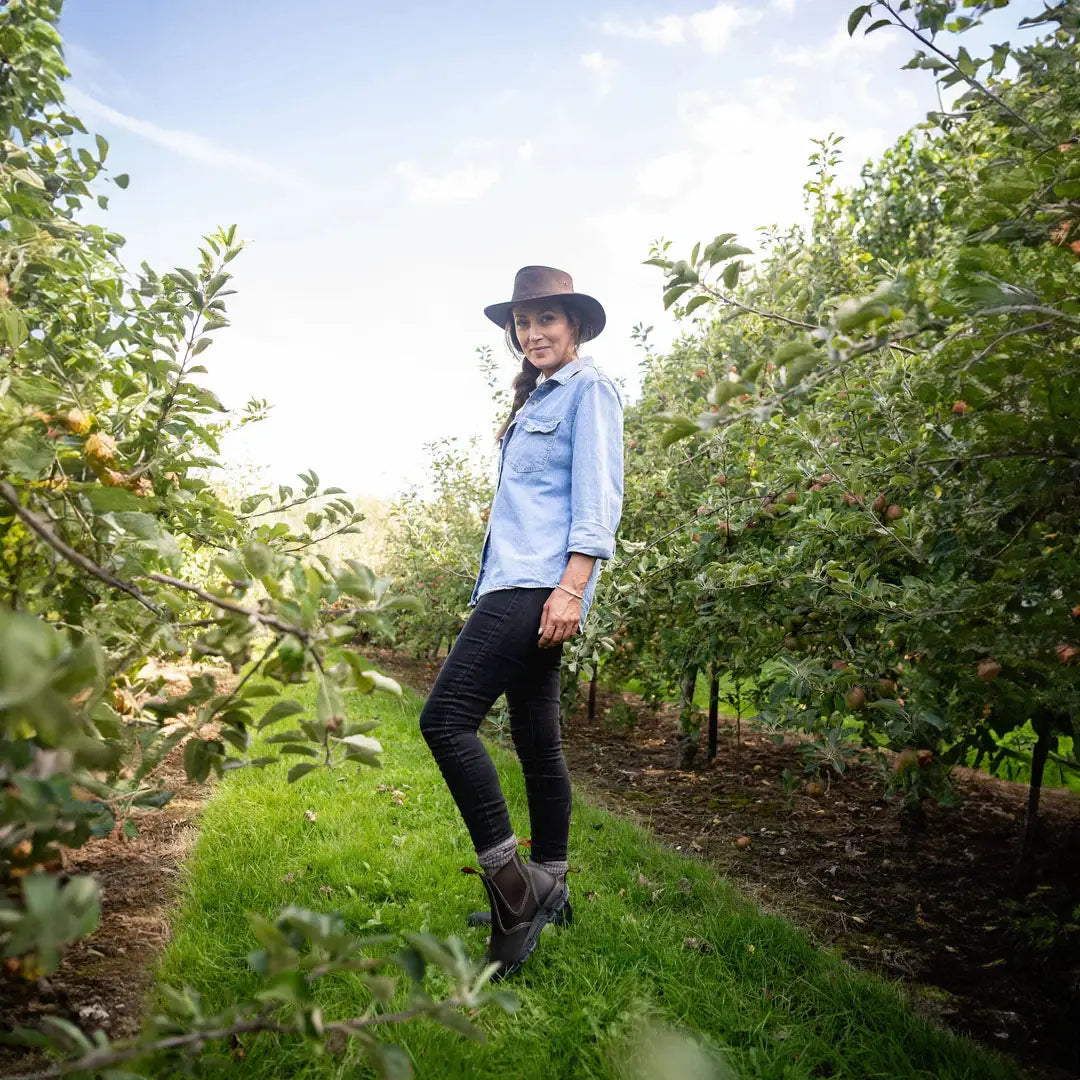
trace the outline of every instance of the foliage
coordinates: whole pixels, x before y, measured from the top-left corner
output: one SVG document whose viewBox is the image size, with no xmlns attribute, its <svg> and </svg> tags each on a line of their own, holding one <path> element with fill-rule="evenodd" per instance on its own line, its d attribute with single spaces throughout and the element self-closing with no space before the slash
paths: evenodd
<svg viewBox="0 0 1080 1080">
<path fill-rule="evenodd" d="M 1022 49 L 999 45 L 985 59 L 943 49 L 940 39 L 969 29 L 1000 4 L 907 3 L 865 5 L 853 13 L 852 27 L 900 25 L 923 46 L 913 62 L 964 92 L 865 172 L 861 189 L 843 193 L 832 180 L 840 140 L 821 140 L 807 192 L 814 219 L 809 231 L 762 232 L 757 260 L 728 233 L 676 260 L 658 243 L 648 260 L 665 273 L 665 304 L 697 326 L 665 357 L 647 356 L 642 402 L 627 415 L 630 456 L 626 532 L 638 550 L 611 597 L 656 684 L 672 687 L 682 671 L 714 661 L 740 680 L 756 675 L 762 718 L 817 732 L 828 743 L 856 734 L 864 744 L 933 752 L 904 773 L 908 791 L 942 790 L 943 768 L 1031 720 L 1046 742 L 1075 731 L 1078 701 L 1080 458 L 1077 271 L 1080 150 L 1073 123 L 1079 94 L 1078 20 L 1073 5 L 1057 5 L 1030 21 L 1051 32 Z"/>
<path fill-rule="evenodd" d="M 227 323 L 230 263 L 243 249 L 233 226 L 206 237 L 196 267 L 159 274 L 145 264 L 131 276 L 118 260 L 122 237 L 81 219 L 90 199 L 107 208 L 101 184 L 127 187 L 127 176 L 106 173 L 107 142 L 65 110 L 60 83 L 66 74 L 57 30 L 60 0 L 16 0 L 0 9 L 0 639 L 0 940 L 5 976 L 33 979 L 54 969 L 65 945 L 95 928 L 99 894 L 92 878 L 61 876 L 61 852 L 116 830 L 132 837 L 131 808 L 160 808 L 171 796 L 155 776 L 166 755 L 182 743 L 186 774 L 195 780 L 293 757 L 290 783 L 318 768 L 378 764 L 379 742 L 344 716 L 345 693 L 401 690 L 352 652 L 330 662 L 329 648 L 365 627 L 386 630 L 391 613 L 417 606 L 353 558 L 338 565 L 309 552 L 319 541 L 354 534 L 362 517 L 340 489 L 322 488 L 314 472 L 300 475 L 301 484 L 229 504 L 211 486 L 222 433 L 263 416 L 266 403 L 252 402 L 237 421 L 203 383 L 200 357 Z M 193 678 L 190 693 L 168 699 L 143 669 L 147 656 L 186 655 L 223 658 L 242 679 L 225 691 L 207 674 Z M 271 754 L 252 755 L 252 730 L 288 721 L 291 728 L 267 739 Z M 313 680 L 314 710 L 280 695 L 284 687 Z M 88 1048 L 80 1035 L 55 1031 L 52 1046 L 75 1053 Z M 264 519 L 302 506 L 309 510 L 300 528 Z M 205 569 L 197 582 L 177 576 L 185 566 Z M 301 975 L 286 964 L 280 976 L 294 985 Z M 290 913 L 291 925 L 319 917 Z M 256 726 L 255 710 L 275 699 Z"/>
</svg>

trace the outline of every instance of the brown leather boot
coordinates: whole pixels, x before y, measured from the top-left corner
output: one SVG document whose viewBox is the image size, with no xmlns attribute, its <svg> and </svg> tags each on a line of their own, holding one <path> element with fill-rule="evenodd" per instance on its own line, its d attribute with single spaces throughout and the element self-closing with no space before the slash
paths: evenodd
<svg viewBox="0 0 1080 1080">
<path fill-rule="evenodd" d="M 492 875 L 475 871 L 480 877 L 488 894 L 491 911 L 491 936 L 485 958 L 487 963 L 496 962 L 500 965 L 491 981 L 503 980 L 518 970 L 533 950 L 543 928 L 566 904 L 566 886 L 553 876 L 531 863 L 524 863 L 516 851 L 512 859 Z"/>
<path fill-rule="evenodd" d="M 571 903 L 569 899 L 569 888 L 564 886 L 566 899 L 564 903 L 550 920 L 553 925 L 562 927 L 572 925 L 573 921 L 573 912 Z M 466 917 L 466 924 L 471 927 L 487 927 L 491 925 L 491 912 L 487 909 L 470 912 Z"/>
</svg>

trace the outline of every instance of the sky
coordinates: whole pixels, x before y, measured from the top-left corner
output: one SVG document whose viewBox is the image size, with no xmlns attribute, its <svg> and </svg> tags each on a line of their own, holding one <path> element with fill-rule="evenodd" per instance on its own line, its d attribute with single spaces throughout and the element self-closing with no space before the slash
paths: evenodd
<svg viewBox="0 0 1080 1080">
<path fill-rule="evenodd" d="M 288 482 L 306 468 L 351 493 L 386 497 L 425 478 L 430 442 L 447 437 L 490 439 L 497 421 L 475 352 L 491 346 L 507 386 L 518 368 L 482 307 L 510 298 L 515 271 L 527 263 L 558 266 L 606 307 L 607 329 L 583 351 L 623 386 L 629 402 L 638 390 L 639 351 L 630 337 L 635 324 L 651 325 L 660 348 L 679 332 L 661 306 L 662 271 L 643 265 L 654 239 L 671 239 L 674 257 L 686 257 L 695 241 L 733 230 L 752 248 L 755 227 L 798 221 L 812 139 L 834 131 L 845 137 L 841 177 L 847 180 L 938 103 L 929 73 L 900 70 L 916 43 L 896 29 L 849 40 L 845 26 L 854 0 L 632 0 L 548 0 L 547 4 L 372 2 L 368 0 L 67 0 L 60 25 L 69 69 L 68 105 L 110 143 L 109 166 L 132 177 L 127 191 L 110 188 L 109 226 L 127 237 L 125 263 L 193 267 L 198 239 L 218 226 L 235 223 L 249 247 L 232 264 L 231 325 L 201 357 L 210 373 L 202 377 L 230 408 L 240 410 L 250 397 L 270 400 L 270 418 L 229 436 L 222 453 L 252 480 Z"/>
</svg>

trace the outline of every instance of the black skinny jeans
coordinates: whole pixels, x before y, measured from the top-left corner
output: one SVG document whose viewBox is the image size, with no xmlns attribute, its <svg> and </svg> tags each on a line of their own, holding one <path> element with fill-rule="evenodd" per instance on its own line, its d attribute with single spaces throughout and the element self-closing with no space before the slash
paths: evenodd
<svg viewBox="0 0 1080 1080">
<path fill-rule="evenodd" d="M 506 692 L 513 741 L 523 768 L 529 808 L 533 861 L 565 861 L 571 810 L 570 779 L 562 752 L 559 709 L 561 645 L 545 649 L 537 646 L 542 609 L 552 591 L 551 587 L 499 589 L 481 596 L 458 636 L 421 711 L 420 727 L 464 819 L 478 853 L 512 836 L 513 830 L 495 767 L 477 734 L 480 724 L 500 694 Z"/>
</svg>

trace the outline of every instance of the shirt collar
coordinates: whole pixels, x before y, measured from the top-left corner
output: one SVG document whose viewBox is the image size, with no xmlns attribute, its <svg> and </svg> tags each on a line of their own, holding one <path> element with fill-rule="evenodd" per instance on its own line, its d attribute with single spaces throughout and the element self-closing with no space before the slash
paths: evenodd
<svg viewBox="0 0 1080 1080">
<path fill-rule="evenodd" d="M 565 365 L 550 376 L 541 376 L 536 385 L 542 385 L 547 382 L 564 383 L 577 374 L 585 367 L 593 364 L 592 358 L 588 356 L 579 356 L 578 358 Z"/>
</svg>

